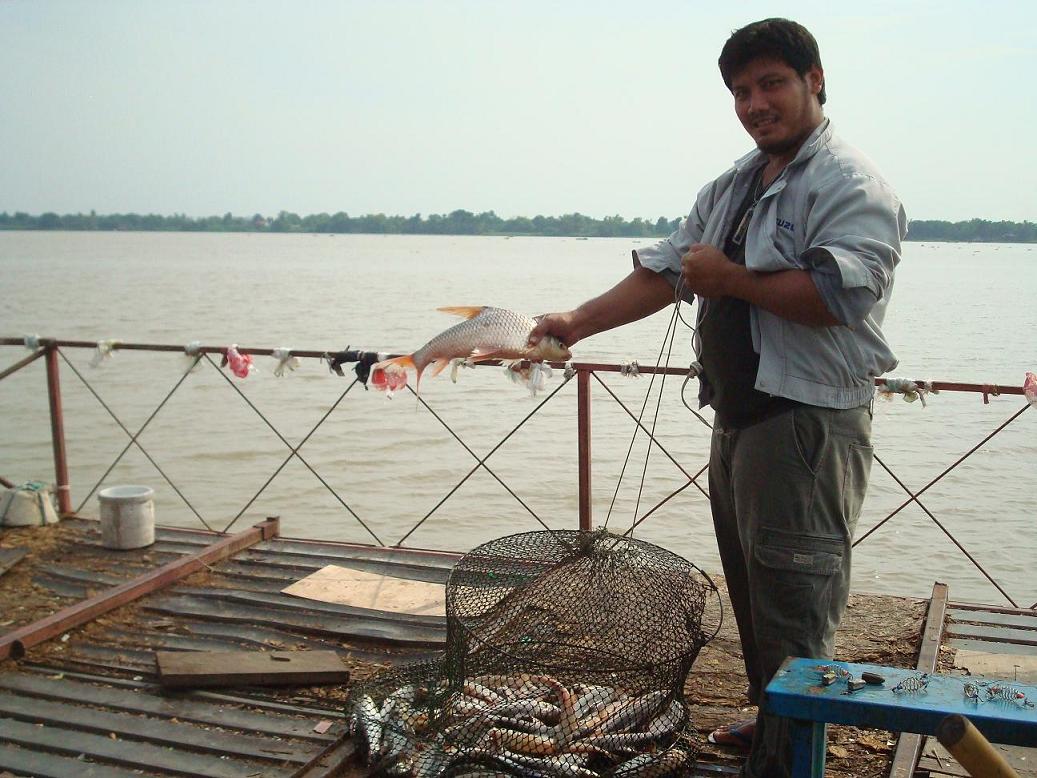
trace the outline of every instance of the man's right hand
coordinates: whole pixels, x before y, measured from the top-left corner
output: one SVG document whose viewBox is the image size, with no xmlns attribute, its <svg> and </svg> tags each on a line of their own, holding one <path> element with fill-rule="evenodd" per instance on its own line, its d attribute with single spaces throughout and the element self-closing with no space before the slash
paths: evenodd
<svg viewBox="0 0 1037 778">
<path fill-rule="evenodd" d="M 542 338 L 548 335 L 553 335 L 569 348 L 580 339 L 575 327 L 576 311 L 563 312 L 543 314 L 536 317 L 537 323 L 529 335 L 528 342 L 531 347 L 537 345 Z"/>
</svg>

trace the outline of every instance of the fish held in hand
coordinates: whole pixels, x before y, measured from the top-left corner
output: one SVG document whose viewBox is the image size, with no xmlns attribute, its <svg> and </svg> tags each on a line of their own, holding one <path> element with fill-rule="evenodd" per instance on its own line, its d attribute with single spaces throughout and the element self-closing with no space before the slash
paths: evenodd
<svg viewBox="0 0 1037 778">
<path fill-rule="evenodd" d="M 416 373 L 416 394 L 419 390 L 422 373 L 431 366 L 430 376 L 434 377 L 458 358 L 473 363 L 493 360 L 566 361 L 572 357 L 568 348 L 555 337 L 547 336 L 534 346 L 528 345 L 528 336 L 536 324 L 535 318 L 505 309 L 486 306 L 477 307 L 444 307 L 437 310 L 462 317 L 466 320 L 442 332 L 412 354 L 378 362 L 372 368 L 372 384 L 377 388 L 399 381 L 398 376 L 408 368 L 413 367 Z"/>
</svg>

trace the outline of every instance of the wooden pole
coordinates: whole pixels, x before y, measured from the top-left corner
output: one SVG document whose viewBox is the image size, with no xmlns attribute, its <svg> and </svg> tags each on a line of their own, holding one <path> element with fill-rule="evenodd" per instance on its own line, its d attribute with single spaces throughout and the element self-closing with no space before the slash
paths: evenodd
<svg viewBox="0 0 1037 778">
<path fill-rule="evenodd" d="M 960 714 L 951 714 L 942 720 L 936 731 L 937 739 L 971 775 L 980 778 L 1019 778 L 1018 774 L 969 720 Z"/>
<path fill-rule="evenodd" d="M 59 514 L 63 516 L 73 512 L 71 499 L 63 421 L 63 410 L 60 389 L 58 351 L 57 345 L 49 344 L 46 348 L 46 360 L 48 391 L 52 433 L 52 440 Z"/>
</svg>

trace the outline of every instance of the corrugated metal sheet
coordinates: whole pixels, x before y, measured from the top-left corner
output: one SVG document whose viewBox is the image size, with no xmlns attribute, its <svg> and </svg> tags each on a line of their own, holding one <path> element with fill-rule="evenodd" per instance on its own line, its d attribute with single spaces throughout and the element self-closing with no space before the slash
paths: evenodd
<svg viewBox="0 0 1037 778">
<path fill-rule="evenodd" d="M 75 630 L 59 650 L 31 651 L 14 669 L 0 674 L 0 768 L 16 775 L 89 777 L 150 774 L 205 776 L 322 776 L 337 770 L 352 754 L 339 697 L 317 687 L 247 688 L 171 694 L 157 686 L 155 650 L 193 651 L 331 649 L 355 664 L 384 665 L 426 659 L 436 654 L 446 638 L 443 617 L 413 616 L 310 601 L 279 593 L 285 586 L 329 564 L 444 584 L 456 556 L 279 539 L 263 542 L 213 567 L 205 586 L 177 584 L 147 596 L 132 606 L 133 620 L 116 619 L 103 630 Z M 154 546 L 135 552 L 111 552 L 100 546 L 93 521 L 65 520 L 88 531 L 61 558 L 36 568 L 34 582 L 60 596 L 80 600 L 210 544 L 218 537 L 208 533 L 158 528 Z M 324 735 L 313 728 L 324 719 L 334 723 Z"/>
</svg>

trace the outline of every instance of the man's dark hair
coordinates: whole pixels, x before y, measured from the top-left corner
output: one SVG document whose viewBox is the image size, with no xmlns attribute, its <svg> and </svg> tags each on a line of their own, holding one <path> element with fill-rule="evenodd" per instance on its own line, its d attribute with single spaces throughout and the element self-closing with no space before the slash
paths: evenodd
<svg viewBox="0 0 1037 778">
<path fill-rule="evenodd" d="M 818 45 L 811 33 L 803 26 L 791 20 L 780 18 L 771 18 L 749 24 L 733 32 L 723 47 L 718 63 L 725 84 L 730 90 L 733 77 L 752 61 L 763 58 L 769 58 L 782 61 L 792 68 L 802 78 L 812 66 L 822 68 Z M 818 97 L 821 106 L 826 102 L 825 85 L 823 81 Z"/>
</svg>

